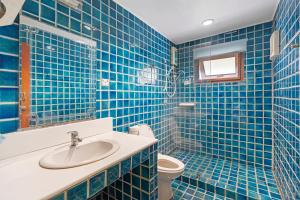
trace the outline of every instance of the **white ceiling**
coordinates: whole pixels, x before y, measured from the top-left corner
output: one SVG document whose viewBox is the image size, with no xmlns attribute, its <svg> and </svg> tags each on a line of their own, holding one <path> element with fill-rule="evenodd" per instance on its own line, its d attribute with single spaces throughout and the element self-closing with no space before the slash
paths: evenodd
<svg viewBox="0 0 300 200">
<path fill-rule="evenodd" d="M 118 3 L 138 17 L 170 40 L 177 44 L 229 31 L 272 20 L 278 4 L 278 0 L 114 0 Z M 216 21 L 210 26 L 204 26 L 200 23 L 207 19 L 213 19 Z"/>
</svg>

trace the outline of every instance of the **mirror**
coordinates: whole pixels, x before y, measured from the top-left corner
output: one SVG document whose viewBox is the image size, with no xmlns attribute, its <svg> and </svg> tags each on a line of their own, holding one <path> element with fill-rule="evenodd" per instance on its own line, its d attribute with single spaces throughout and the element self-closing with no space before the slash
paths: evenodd
<svg viewBox="0 0 300 200">
<path fill-rule="evenodd" d="M 49 126 L 64 123 L 90 119 L 95 118 L 96 108 L 96 42 L 88 39 L 24 17 L 20 25 L 20 70 L 19 83 L 20 87 L 19 94 L 19 106 L 20 130 L 24 129 L 45 126 Z"/>
</svg>

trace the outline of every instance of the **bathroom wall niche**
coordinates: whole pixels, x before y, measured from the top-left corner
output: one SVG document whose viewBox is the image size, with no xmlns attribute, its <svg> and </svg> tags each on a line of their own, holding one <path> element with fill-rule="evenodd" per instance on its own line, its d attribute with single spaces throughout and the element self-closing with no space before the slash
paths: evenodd
<svg viewBox="0 0 300 200">
<path fill-rule="evenodd" d="M 20 129 L 30 128 L 53 125 L 70 122 L 91 119 L 95 118 L 96 104 L 96 42 L 92 40 L 88 39 L 25 17 L 21 17 L 20 24 L 20 75 L 19 77 L 20 93 L 19 103 Z"/>
</svg>

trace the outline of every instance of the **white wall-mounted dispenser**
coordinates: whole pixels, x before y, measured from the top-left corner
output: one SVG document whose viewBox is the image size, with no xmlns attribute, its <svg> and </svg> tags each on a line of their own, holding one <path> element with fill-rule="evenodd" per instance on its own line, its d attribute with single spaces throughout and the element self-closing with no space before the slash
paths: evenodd
<svg viewBox="0 0 300 200">
<path fill-rule="evenodd" d="M 0 26 L 4 26 L 13 24 L 15 19 L 22 8 L 23 4 L 24 4 L 25 0 L 0 0 Z"/>
<path fill-rule="evenodd" d="M 83 0 L 57 0 L 60 2 L 74 9 L 80 10 L 82 5 Z"/>
<path fill-rule="evenodd" d="M 272 60 L 276 59 L 274 58 L 280 54 L 280 35 L 279 31 L 274 31 L 271 36 L 270 41 L 270 59 Z"/>
<path fill-rule="evenodd" d="M 177 48 L 175 47 L 171 47 L 171 65 L 173 66 L 177 66 Z"/>
</svg>

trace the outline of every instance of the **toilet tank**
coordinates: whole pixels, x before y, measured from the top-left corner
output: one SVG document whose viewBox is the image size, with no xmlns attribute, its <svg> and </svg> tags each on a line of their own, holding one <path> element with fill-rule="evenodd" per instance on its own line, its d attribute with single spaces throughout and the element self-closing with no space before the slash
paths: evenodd
<svg viewBox="0 0 300 200">
<path fill-rule="evenodd" d="M 129 134 L 138 135 L 151 138 L 155 138 L 155 137 L 151 128 L 146 124 L 141 124 L 143 125 L 136 125 L 129 128 Z"/>
</svg>

